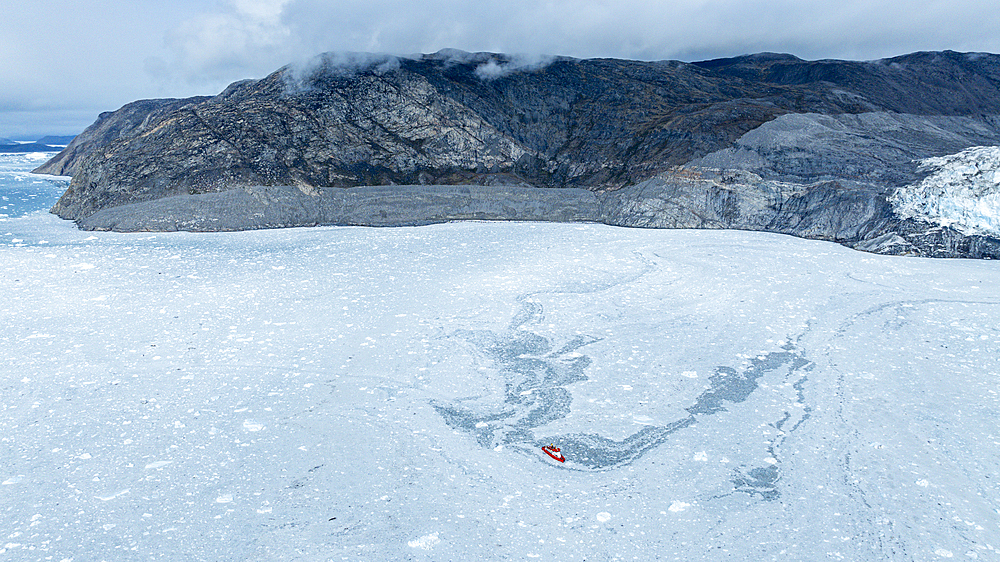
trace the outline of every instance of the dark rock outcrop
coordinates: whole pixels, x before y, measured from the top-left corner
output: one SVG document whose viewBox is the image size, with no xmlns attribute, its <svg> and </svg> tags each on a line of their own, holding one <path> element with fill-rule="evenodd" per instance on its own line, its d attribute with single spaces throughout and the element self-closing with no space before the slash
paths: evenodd
<svg viewBox="0 0 1000 562">
<path fill-rule="evenodd" d="M 148 130 L 151 125 L 172 111 L 189 104 L 210 99 L 205 97 L 196 98 L 143 100 L 128 104 L 114 112 L 104 112 L 99 115 L 97 121 L 80 134 L 73 138 L 68 145 L 53 158 L 35 170 L 34 173 L 69 176 L 75 176 L 81 160 L 113 145 L 116 141 Z"/>
<path fill-rule="evenodd" d="M 73 176 L 70 187 L 52 211 L 87 228 L 146 229 L 224 229 L 307 224 L 414 224 L 467 217 L 522 219 L 519 208 L 532 207 L 531 220 L 568 217 L 631 226 L 767 230 L 840 242 L 860 249 L 889 253 L 997 257 L 996 239 L 970 236 L 897 217 L 888 200 L 893 191 L 922 177 L 915 160 L 954 153 L 971 146 L 1000 144 L 1000 55 L 924 52 L 875 62 L 804 61 L 788 55 L 764 54 L 695 63 L 559 59 L 526 62 L 502 55 L 446 52 L 414 58 L 323 56 L 308 68 L 286 67 L 261 80 L 237 82 L 216 97 L 136 102 L 102 118 L 38 171 Z M 498 187 L 465 191 L 427 186 L 458 184 L 555 188 L 551 191 Z M 482 204 L 486 193 L 498 198 L 523 197 L 509 209 Z M 336 190 L 359 186 L 398 186 L 354 196 Z M 579 189 L 593 192 L 594 206 L 578 207 Z M 198 220 L 201 207 L 210 208 L 218 220 Z M 567 212 L 561 200 L 579 212 Z"/>
</svg>

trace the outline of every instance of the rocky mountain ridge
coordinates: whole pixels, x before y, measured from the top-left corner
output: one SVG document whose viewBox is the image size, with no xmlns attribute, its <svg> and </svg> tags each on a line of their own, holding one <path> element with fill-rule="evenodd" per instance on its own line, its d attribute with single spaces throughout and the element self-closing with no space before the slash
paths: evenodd
<svg viewBox="0 0 1000 562">
<path fill-rule="evenodd" d="M 446 52 L 409 58 L 368 55 L 322 56 L 309 67 L 285 67 L 265 78 L 235 83 L 216 97 L 135 102 L 101 118 L 39 172 L 73 176 L 70 188 L 52 211 L 87 228 L 223 228 L 197 222 L 198 210 L 211 202 L 216 213 L 228 213 L 224 229 L 303 224 L 364 224 L 369 211 L 331 215 L 320 210 L 326 202 L 352 199 L 337 190 L 362 186 L 408 186 L 405 197 L 367 199 L 365 205 L 382 205 L 401 225 L 462 218 L 473 191 L 433 185 L 493 185 L 496 198 L 536 192 L 542 207 L 532 206 L 536 221 L 545 205 L 562 208 L 552 192 L 514 188 L 550 188 L 575 201 L 581 189 L 594 193 L 594 208 L 576 219 L 646 227 L 749 228 L 832 240 L 874 252 L 1000 258 L 1000 242 L 988 234 L 970 235 L 897 214 L 889 201 L 896 189 L 921 181 L 918 160 L 951 154 L 973 146 L 1000 145 L 1000 55 L 924 52 L 878 61 L 804 61 L 789 55 L 763 54 L 694 63 L 555 58 L 530 62 L 503 54 Z M 243 200 L 266 201 L 268 191 L 317 212 L 290 215 L 287 206 L 260 204 L 254 214 L 274 215 L 263 221 L 248 220 Z M 520 198 L 506 207 L 475 215 L 486 218 L 519 219 Z M 437 193 L 456 207 L 429 214 L 421 202 Z M 167 222 L 143 218 L 157 213 Z"/>
</svg>

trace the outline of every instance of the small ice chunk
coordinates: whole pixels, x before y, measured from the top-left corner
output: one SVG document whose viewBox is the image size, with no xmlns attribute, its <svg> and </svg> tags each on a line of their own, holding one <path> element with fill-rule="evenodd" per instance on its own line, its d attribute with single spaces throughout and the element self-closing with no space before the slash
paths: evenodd
<svg viewBox="0 0 1000 562">
<path fill-rule="evenodd" d="M 692 505 L 686 502 L 678 501 L 673 501 L 668 510 L 675 513 L 683 511 Z"/>
<path fill-rule="evenodd" d="M 436 532 L 431 534 L 425 535 L 417 539 L 407 542 L 408 546 L 412 548 L 418 548 L 426 550 L 429 550 L 441 542 L 438 535 Z"/>
<path fill-rule="evenodd" d="M 96 496 L 96 498 L 102 501 L 109 501 L 114 499 L 125 494 L 129 493 L 130 489 L 123 489 L 109 496 Z"/>
<path fill-rule="evenodd" d="M 685 371 L 681 373 L 681 377 L 682 376 L 689 378 L 697 378 L 698 376 L 696 371 Z"/>
<path fill-rule="evenodd" d="M 263 424 L 251 419 L 248 419 L 243 422 L 243 428 L 248 431 L 252 432 L 256 432 L 261 430 L 264 428 Z"/>
<path fill-rule="evenodd" d="M 706 452 L 702 451 L 695 453 L 693 459 L 695 461 L 708 461 L 708 458 Z"/>
<path fill-rule="evenodd" d="M 233 502 L 233 494 L 222 494 L 215 499 L 216 503 L 224 504 Z"/>
<path fill-rule="evenodd" d="M 919 480 L 914 483 L 918 486 L 924 487 L 928 487 L 930 482 L 926 479 L 921 479 Z"/>
<path fill-rule="evenodd" d="M 610 513 L 606 512 L 600 512 L 595 515 L 595 518 L 600 522 L 605 522 L 609 521 L 612 517 Z"/>
<path fill-rule="evenodd" d="M 159 461 L 155 461 L 144 466 L 146 470 L 153 469 L 157 469 L 172 463 L 174 461 L 164 460 Z"/>
</svg>

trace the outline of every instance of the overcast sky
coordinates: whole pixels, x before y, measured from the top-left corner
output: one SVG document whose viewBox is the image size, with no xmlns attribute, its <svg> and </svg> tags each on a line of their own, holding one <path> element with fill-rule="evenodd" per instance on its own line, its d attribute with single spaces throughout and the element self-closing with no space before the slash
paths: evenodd
<svg viewBox="0 0 1000 562">
<path fill-rule="evenodd" d="M 262 77 L 287 63 L 328 51 L 361 51 L 397 54 L 430 53 L 444 48 L 524 54 L 692 61 L 765 51 L 786 52 L 808 59 L 830 58 L 864 60 L 889 57 L 921 50 L 943 50 L 1000 52 L 1000 13 L 995 0 L 662 0 L 420 0 L 155 0 L 0 0 L 0 136 L 79 133 L 101 113 L 137 99 L 216 94 L 233 80 Z"/>
</svg>

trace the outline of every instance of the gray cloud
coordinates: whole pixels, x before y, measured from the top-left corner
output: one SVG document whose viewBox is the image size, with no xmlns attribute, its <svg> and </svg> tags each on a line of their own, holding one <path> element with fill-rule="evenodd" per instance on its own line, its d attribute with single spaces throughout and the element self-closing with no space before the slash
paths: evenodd
<svg viewBox="0 0 1000 562">
<path fill-rule="evenodd" d="M 511 55 L 495 53 L 472 53 L 455 49 L 443 49 L 435 53 L 427 54 L 393 55 L 381 53 L 331 52 L 321 54 L 304 61 L 298 61 L 285 66 L 283 77 L 288 92 L 302 92 L 312 87 L 312 82 L 318 78 L 331 75 L 345 76 L 365 71 L 381 74 L 400 69 L 402 59 L 430 58 L 443 61 L 446 67 L 450 64 L 466 64 L 475 65 L 475 74 L 482 80 L 491 81 L 515 72 L 529 72 L 541 69 L 553 62 L 557 57 L 538 55 Z"/>
<path fill-rule="evenodd" d="M 319 77 L 331 75 L 348 76 L 358 72 L 370 70 L 377 74 L 387 73 L 400 68 L 400 57 L 394 55 L 375 53 L 341 52 L 328 52 L 313 57 L 307 60 L 296 61 L 285 66 L 283 77 L 286 89 L 290 92 L 299 92 L 307 90 L 312 87 L 311 82 Z"/>
<path fill-rule="evenodd" d="M 316 54 L 326 52 L 433 53 L 449 47 L 469 52 L 518 53 L 514 60 L 483 61 L 479 74 L 486 80 L 552 56 L 698 60 L 764 51 L 789 52 L 804 58 L 876 59 L 921 50 L 1000 51 L 1000 13 L 993 0 L 903 0 L 893 3 L 858 0 L 686 0 L 670 2 L 647 0 L 482 0 L 425 0 L 418 2 L 387 0 L 221 0 L 212 4 L 201 1 L 117 0 L 34 0 L 5 6 L 0 42 L 6 47 L 0 65 L 0 137 L 30 126 L 25 115 L 44 115 L 46 111 L 92 112 L 113 109 L 137 98 L 216 94 L 232 81 L 263 76 L 286 64 L 297 63 L 304 69 Z M 80 129 L 88 123 L 60 125 Z"/>
<path fill-rule="evenodd" d="M 485 63 L 478 66 L 475 71 L 476 75 L 485 80 L 493 80 L 507 75 L 514 72 L 529 72 L 542 69 L 556 60 L 556 57 L 540 55 L 514 55 L 508 60 L 499 62 L 495 59 L 491 58 Z"/>
</svg>

